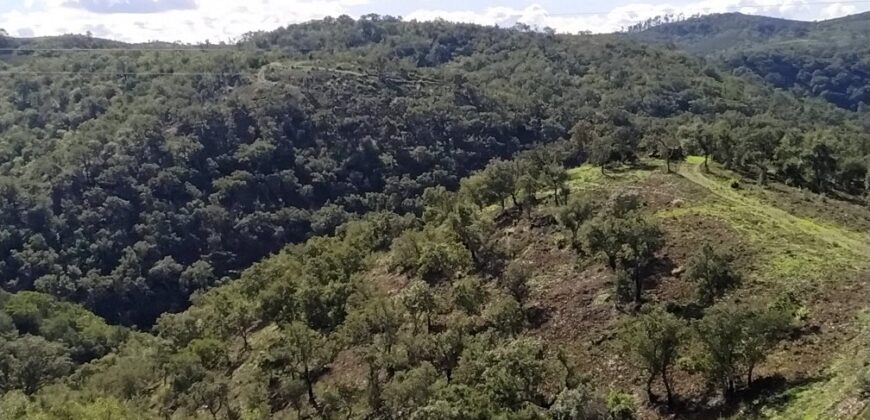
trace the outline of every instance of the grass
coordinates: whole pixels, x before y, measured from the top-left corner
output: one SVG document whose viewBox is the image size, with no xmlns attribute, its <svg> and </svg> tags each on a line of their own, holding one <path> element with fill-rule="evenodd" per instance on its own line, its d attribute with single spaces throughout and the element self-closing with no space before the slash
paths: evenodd
<svg viewBox="0 0 870 420">
<path fill-rule="evenodd" d="M 845 405 L 845 410 L 849 411 L 849 404 L 842 404 L 850 398 L 859 398 L 859 391 L 862 386 L 861 378 L 868 372 L 864 362 L 868 359 L 867 348 L 864 342 L 868 334 L 866 330 L 847 343 L 826 372 L 827 380 L 815 382 L 786 391 L 781 397 L 786 402 L 780 407 L 776 407 L 762 411 L 766 417 L 779 420 L 794 419 L 811 419 L 857 417 L 861 413 L 855 412 L 849 413 L 837 412 L 838 406 Z M 858 324 L 865 325 L 870 324 L 870 315 L 865 310 L 858 319 Z M 859 411 L 864 408 L 859 406 Z"/>
<path fill-rule="evenodd" d="M 699 216 L 723 222 L 736 231 L 752 252 L 753 260 L 746 273 L 749 280 L 762 287 L 758 291 L 802 290 L 809 294 L 826 284 L 837 287 L 870 268 L 870 235 L 831 220 L 821 220 L 825 212 L 841 209 L 835 200 L 825 204 L 818 216 L 795 215 L 777 206 L 776 199 L 758 197 L 757 191 L 732 188 L 731 181 L 739 177 L 710 162 L 711 174 L 703 170 L 703 157 L 691 156 L 675 169 L 684 179 L 702 188 L 704 194 L 694 195 L 681 206 L 671 206 L 656 213 L 657 217 L 679 219 L 689 216 Z M 863 365 L 868 357 L 868 329 L 856 327 L 870 324 L 870 312 L 862 312 L 860 319 L 849 321 L 849 330 L 854 332 L 852 338 L 844 338 L 839 347 L 834 343 L 823 348 L 831 352 L 829 364 L 820 377 L 797 384 L 772 398 L 756 401 L 762 407 L 759 415 L 764 418 L 787 419 L 851 418 L 860 416 L 863 405 L 857 397 L 862 378 L 869 368 Z M 619 168 L 602 175 L 599 168 L 585 165 L 568 171 L 569 185 L 573 191 L 640 188 L 636 186 L 661 169 L 639 169 Z"/>
<path fill-rule="evenodd" d="M 867 257 L 870 253 L 870 236 L 836 224 L 807 217 L 799 217 L 738 189 L 731 188 L 731 178 L 728 172 L 711 165 L 717 175 L 705 173 L 702 168 L 703 157 L 690 157 L 678 171 L 684 178 L 709 190 L 708 197 L 679 208 L 672 208 L 658 212 L 659 217 L 681 218 L 687 215 L 699 215 L 723 221 L 740 233 L 755 251 L 756 261 L 751 274 L 752 279 L 762 284 L 770 284 L 773 291 L 840 280 L 868 269 Z M 791 388 L 776 398 L 782 402 L 761 411 L 764 417 L 779 419 L 810 419 L 840 417 L 844 413 L 835 413 L 845 401 L 855 396 L 861 378 L 866 370 L 863 364 L 867 357 L 866 330 L 840 347 L 823 379 Z M 865 314 L 857 325 L 868 325 L 870 317 Z M 853 418 L 857 413 L 844 415 Z"/>
<path fill-rule="evenodd" d="M 830 223 L 805 217 L 799 217 L 770 204 L 730 187 L 730 177 L 707 174 L 701 170 L 701 157 L 690 157 L 679 172 L 687 179 L 707 189 L 712 193 L 708 199 L 679 208 L 665 210 L 659 213 L 660 217 L 680 217 L 691 214 L 714 218 L 726 222 L 743 236 L 759 252 L 758 279 L 764 281 L 814 281 L 825 274 L 844 270 L 857 271 L 867 268 L 866 257 L 870 251 L 870 239 L 867 235 Z M 720 169 L 715 169 L 721 173 L 726 173 Z"/>
<path fill-rule="evenodd" d="M 571 191 L 596 190 L 605 187 L 610 187 L 622 185 L 630 185 L 646 179 L 652 174 L 659 169 L 651 165 L 644 165 L 635 167 L 629 166 L 622 166 L 615 168 L 609 169 L 602 173 L 600 167 L 585 164 L 581 166 L 567 170 L 568 179 L 567 184 Z"/>
</svg>

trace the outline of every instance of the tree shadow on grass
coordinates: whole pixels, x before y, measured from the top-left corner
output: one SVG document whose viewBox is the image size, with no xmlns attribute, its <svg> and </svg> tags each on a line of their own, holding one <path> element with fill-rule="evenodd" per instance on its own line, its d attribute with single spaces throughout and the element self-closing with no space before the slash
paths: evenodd
<svg viewBox="0 0 870 420">
<path fill-rule="evenodd" d="M 652 163 L 639 161 L 640 162 L 622 164 L 622 165 L 611 167 L 606 168 L 604 175 L 606 176 L 609 174 L 620 174 L 627 173 L 640 170 L 644 170 L 648 171 L 655 170 L 661 168 L 661 165 L 657 165 Z"/>
<path fill-rule="evenodd" d="M 828 376 L 808 376 L 789 380 L 778 374 L 759 378 L 754 381 L 751 387 L 741 389 L 725 401 L 719 400 L 719 403 L 709 404 L 709 397 L 698 401 L 681 402 L 681 406 L 677 408 L 676 412 L 681 414 L 676 418 L 687 419 L 702 419 L 731 418 L 739 414 L 739 418 L 759 418 L 762 414 L 762 409 L 766 410 L 786 407 L 795 398 L 797 390 L 828 379 Z"/>
<path fill-rule="evenodd" d="M 672 271 L 678 266 L 669 256 L 665 255 L 655 259 L 653 262 L 644 273 L 643 290 L 643 295 L 648 298 L 649 292 L 657 288 L 661 283 L 664 278 L 670 276 Z"/>
<path fill-rule="evenodd" d="M 700 319 L 703 317 L 705 306 L 697 302 L 691 302 L 683 304 L 673 302 L 669 302 L 666 307 L 667 311 L 683 319 L 690 320 L 695 320 Z"/>
</svg>

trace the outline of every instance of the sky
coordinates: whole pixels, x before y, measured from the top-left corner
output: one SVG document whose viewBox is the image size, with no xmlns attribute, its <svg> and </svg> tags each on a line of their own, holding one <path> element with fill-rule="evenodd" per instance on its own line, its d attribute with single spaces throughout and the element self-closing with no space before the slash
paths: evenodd
<svg viewBox="0 0 870 420">
<path fill-rule="evenodd" d="M 27 37 L 91 32 L 94 36 L 132 42 L 159 41 L 194 43 L 208 41 L 213 43 L 231 42 L 246 32 L 273 29 L 290 24 L 331 16 L 348 15 L 354 17 L 374 13 L 419 20 L 441 19 L 512 27 L 517 21 L 538 28 L 550 27 L 560 32 L 575 33 L 580 31 L 611 32 L 654 16 L 664 14 L 687 15 L 727 12 L 738 12 L 805 20 L 822 20 L 870 10 L 870 0 L 673 0 L 663 1 L 619 0 L 381 0 L 0 0 L 0 27 L 12 36 Z"/>
</svg>

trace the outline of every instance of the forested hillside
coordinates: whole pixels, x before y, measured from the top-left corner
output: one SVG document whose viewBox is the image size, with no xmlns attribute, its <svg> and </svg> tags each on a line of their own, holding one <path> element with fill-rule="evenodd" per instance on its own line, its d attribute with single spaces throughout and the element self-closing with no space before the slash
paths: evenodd
<svg viewBox="0 0 870 420">
<path fill-rule="evenodd" d="M 380 209 L 402 212 L 419 210 L 418 193 L 432 185 L 456 186 L 458 178 L 498 156 L 506 157 L 523 148 L 568 137 L 572 126 L 601 138 L 618 158 L 627 160 L 644 138 L 663 137 L 676 142 L 678 125 L 699 140 L 741 142 L 730 134 L 748 129 L 759 138 L 727 159 L 740 167 L 763 166 L 765 171 L 794 164 L 814 144 L 824 144 L 831 155 L 863 157 L 866 133 L 852 116 L 720 74 L 679 53 L 660 50 L 611 37 L 575 37 L 443 23 L 410 23 L 375 17 L 358 20 L 326 20 L 250 36 L 237 46 L 166 49 L 158 45 L 99 50 L 103 43 L 81 38 L 52 42 L 98 48 L 81 51 L 59 50 L 30 45 L 7 51 L 3 78 L 2 165 L 2 279 L 7 290 L 38 290 L 82 303 L 110 321 L 147 326 L 162 312 L 183 309 L 191 292 L 230 278 L 255 261 L 313 233 L 328 233 L 351 214 Z M 863 188 L 863 172 L 844 174 L 841 186 Z"/>
<path fill-rule="evenodd" d="M 870 41 L 870 17 L 868 13 L 818 22 L 802 22 L 732 13 L 698 17 L 681 22 L 662 24 L 641 32 L 633 33 L 630 37 L 659 44 L 672 43 L 678 47 L 721 63 L 740 74 L 752 74 L 774 86 L 791 90 L 801 95 L 818 96 L 838 106 L 853 110 L 864 110 L 870 102 L 870 63 L 868 56 Z"/>
<path fill-rule="evenodd" d="M 579 36 L 438 22 L 406 22 L 388 17 L 324 19 L 246 36 L 236 45 L 125 44 L 79 36 L 0 41 L 0 270 L 0 326 L 5 352 L 0 361 L 0 418 L 77 419 L 109 418 L 234 419 L 303 418 L 527 419 L 536 418 L 797 417 L 802 413 L 852 417 L 865 411 L 866 335 L 857 319 L 862 312 L 870 216 L 863 203 L 869 186 L 870 122 L 866 115 L 728 71 L 677 49 L 642 43 L 622 35 Z"/>
<path fill-rule="evenodd" d="M 98 418 L 239 418 L 604 419 L 667 418 L 675 414 L 693 418 L 856 418 L 866 409 L 867 335 L 855 318 L 865 306 L 868 235 L 857 230 L 870 226 L 870 212 L 861 206 L 828 200 L 781 185 L 763 186 L 744 179 L 742 189 L 733 189 L 737 175 L 698 156 L 672 163 L 646 159 L 632 166 L 565 168 L 573 160 L 569 141 L 494 163 L 462 181 L 457 193 L 438 187 L 425 191 L 422 217 L 375 213 L 342 225 L 334 236 L 312 238 L 253 265 L 238 280 L 203 293 L 185 313 L 162 315 L 152 336 L 134 335 L 109 356 L 80 367 L 74 375 L 57 380 L 74 366 L 19 369 L 37 379 L 31 388 L 5 383 L 0 413 L 9 418 L 87 419 Z"/>
</svg>

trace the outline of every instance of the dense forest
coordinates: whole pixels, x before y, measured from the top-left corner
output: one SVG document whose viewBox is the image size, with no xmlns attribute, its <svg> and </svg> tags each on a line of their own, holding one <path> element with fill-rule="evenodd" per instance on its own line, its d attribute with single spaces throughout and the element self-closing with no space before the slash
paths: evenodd
<svg viewBox="0 0 870 420">
<path fill-rule="evenodd" d="M 9 52 L 3 82 L 3 200 L 2 278 L 7 290 L 37 290 L 81 303 L 112 322 L 148 327 L 161 312 L 183 310 L 191 293 L 222 281 L 286 244 L 330 231 L 352 214 L 372 210 L 419 211 L 418 194 L 431 185 L 457 186 L 458 178 L 495 157 L 505 157 L 527 146 L 566 138 L 578 122 L 624 161 L 644 138 L 675 137 L 678 125 L 702 143 L 743 141 L 742 129 L 759 138 L 739 149 L 721 147 L 729 163 L 767 173 L 777 167 L 795 183 L 813 182 L 800 166 L 803 156 L 817 143 L 832 155 L 862 157 L 866 154 L 864 121 L 814 102 L 798 103 L 793 97 L 722 74 L 678 52 L 665 51 L 610 37 L 576 37 L 444 23 L 408 23 L 389 18 L 372 17 L 359 20 L 331 19 L 248 36 L 239 46 L 169 49 L 130 46 L 123 50 L 46 51 L 35 45 Z M 823 174 L 848 189 L 863 188 L 863 166 L 845 174 Z"/>
<path fill-rule="evenodd" d="M 850 296 L 855 262 L 865 243 L 849 230 L 870 219 L 860 204 L 869 188 L 870 120 L 867 113 L 782 87 L 767 68 L 763 77 L 624 35 L 572 35 L 441 22 L 412 22 L 373 16 L 331 18 L 248 35 L 235 45 L 125 44 L 83 36 L 25 39 L 0 37 L 0 326 L 0 418 L 81 419 L 104 418 L 206 418 L 625 419 L 685 412 L 702 418 L 759 409 L 742 405 L 779 377 L 786 393 L 808 372 L 829 365 L 813 343 L 845 344 L 820 324 L 852 329 L 853 312 L 813 320 L 831 297 L 814 290 L 758 286 L 783 279 L 802 285 L 824 276 L 845 279 L 830 290 Z M 549 295 L 552 277 L 587 291 L 570 299 Z M 712 199 L 753 208 L 735 220 Z M 799 203 L 801 208 L 774 209 L 764 194 Z M 765 222 L 786 230 L 771 246 Z M 800 213 L 835 207 L 840 219 Z M 801 356 L 798 372 L 780 361 Z M 691 19 L 655 27 L 642 33 L 695 22 Z M 809 242 L 785 228 L 820 237 Z"/>
<path fill-rule="evenodd" d="M 804 22 L 733 13 L 698 17 L 675 23 L 655 21 L 637 27 L 650 29 L 632 32 L 631 37 L 657 43 L 670 43 L 699 55 L 705 56 L 740 74 L 751 74 L 774 86 L 789 89 L 800 95 L 820 97 L 840 107 L 853 110 L 865 110 L 870 101 L 870 89 L 867 85 L 867 79 L 870 74 L 870 62 L 867 58 L 870 41 L 870 17 L 868 13 L 818 22 Z"/>
</svg>

